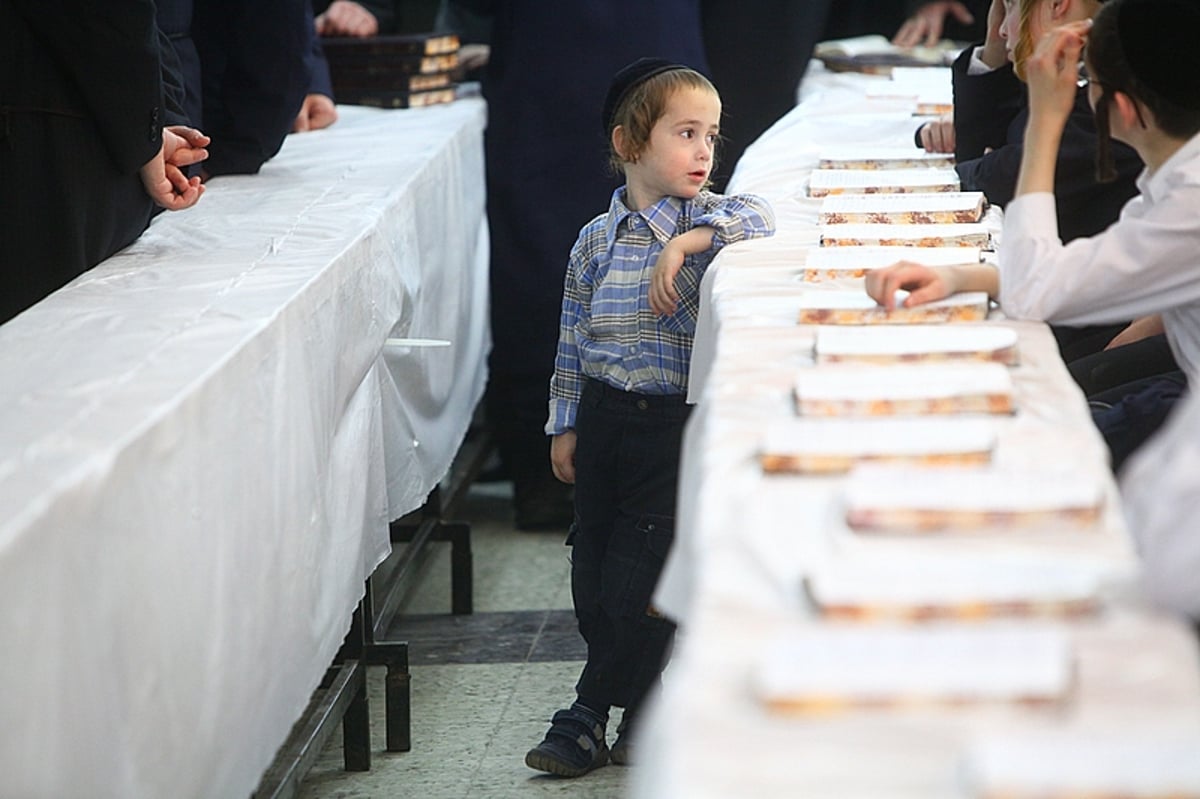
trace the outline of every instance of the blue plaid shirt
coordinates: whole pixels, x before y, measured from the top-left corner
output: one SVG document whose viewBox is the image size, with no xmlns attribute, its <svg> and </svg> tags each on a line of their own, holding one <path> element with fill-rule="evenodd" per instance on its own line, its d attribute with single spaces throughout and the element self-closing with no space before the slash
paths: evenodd
<svg viewBox="0 0 1200 799">
<path fill-rule="evenodd" d="M 773 212 L 765 200 L 753 195 L 723 196 L 704 191 L 690 201 L 668 196 L 643 211 L 631 211 L 625 204 L 625 187 L 615 190 L 607 213 L 594 218 L 581 231 L 571 253 L 565 280 L 559 340 L 550 393 L 547 433 L 555 436 L 575 426 L 576 411 L 585 379 L 591 377 L 626 391 L 655 395 L 685 394 L 699 304 L 699 286 L 704 273 L 719 249 L 734 242 L 773 235 L 775 225 Z M 713 248 L 687 257 L 674 283 L 681 297 L 675 314 L 661 318 L 650 309 L 648 296 L 651 274 L 666 241 L 699 226 L 714 227 Z"/>
</svg>

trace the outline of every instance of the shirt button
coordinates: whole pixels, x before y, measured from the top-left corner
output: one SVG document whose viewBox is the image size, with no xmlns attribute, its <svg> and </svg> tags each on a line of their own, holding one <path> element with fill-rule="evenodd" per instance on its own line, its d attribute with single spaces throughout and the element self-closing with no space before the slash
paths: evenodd
<svg viewBox="0 0 1200 799">
<path fill-rule="evenodd" d="M 637 407 L 641 410 L 648 410 L 649 404 L 645 399 L 641 399 L 637 401 Z"/>
<path fill-rule="evenodd" d="M 637 346 L 630 346 L 628 349 L 630 354 L 636 354 L 637 350 Z"/>
</svg>

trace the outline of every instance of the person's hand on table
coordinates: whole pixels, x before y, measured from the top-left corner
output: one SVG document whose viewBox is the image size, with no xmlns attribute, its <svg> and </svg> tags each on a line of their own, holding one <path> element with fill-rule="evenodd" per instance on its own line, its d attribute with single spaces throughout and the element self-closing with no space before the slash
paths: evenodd
<svg viewBox="0 0 1200 799">
<path fill-rule="evenodd" d="M 945 114 L 937 119 L 926 123 L 920 128 L 919 133 L 922 147 L 928 152 L 937 153 L 955 153 L 956 138 L 953 120 L 953 114 Z"/>
<path fill-rule="evenodd" d="M 896 309 L 895 297 L 897 290 L 906 290 L 910 292 L 903 302 L 903 307 L 910 307 L 942 299 L 958 291 L 953 273 L 946 267 L 932 267 L 903 260 L 891 266 L 868 271 L 865 278 L 866 293 L 888 311 Z"/>
<path fill-rule="evenodd" d="M 326 11 L 315 18 L 315 27 L 319 36 L 332 36 L 367 37 L 376 35 L 379 31 L 378 19 L 371 12 L 358 3 L 351 0 L 334 0 Z"/>
<path fill-rule="evenodd" d="M 569 430 L 553 437 L 551 443 L 551 463 L 554 475 L 560 481 L 567 484 L 575 484 L 575 468 L 576 432 L 573 430 Z"/>
<path fill-rule="evenodd" d="M 922 44 L 931 47 L 936 45 L 941 40 L 944 29 L 945 18 L 952 15 L 961 23 L 968 25 L 974 23 L 974 16 L 962 3 L 955 0 L 934 0 L 923 5 L 902 25 L 893 38 L 892 43 L 900 47 L 912 47 Z"/>
<path fill-rule="evenodd" d="M 303 132 L 322 129 L 328 127 L 334 123 L 338 117 L 335 105 L 332 99 L 322 93 L 311 93 L 306 95 L 301 108 L 293 124 L 292 132 Z"/>
</svg>

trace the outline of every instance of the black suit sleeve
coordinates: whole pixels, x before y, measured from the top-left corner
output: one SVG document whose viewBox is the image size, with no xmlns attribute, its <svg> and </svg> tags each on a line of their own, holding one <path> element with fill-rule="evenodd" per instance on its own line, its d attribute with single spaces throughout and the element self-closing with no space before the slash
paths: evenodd
<svg viewBox="0 0 1200 799">
<path fill-rule="evenodd" d="M 35 0 L 12 0 L 13 4 L 43 45 L 52 50 L 56 61 L 78 89 L 106 147 L 121 173 L 132 174 L 159 152 L 164 118 L 158 33 L 155 23 L 155 9 L 152 0 L 113 0 L 101 4 L 92 0 L 60 0 L 51 4 Z"/>
<path fill-rule="evenodd" d="M 1021 159 L 1020 132 L 1014 133 L 1011 129 L 1026 107 L 1025 88 L 1008 65 L 981 75 L 968 75 L 968 68 L 973 50 L 973 46 L 962 53 L 952 67 L 957 168 L 964 190 L 983 191 L 991 203 L 1004 205 L 1012 198 Z"/>
<path fill-rule="evenodd" d="M 311 76 L 308 90 L 308 94 L 321 94 L 332 99 L 334 98 L 331 75 L 328 63 L 323 53 L 319 37 L 316 33 L 312 12 L 310 8 L 307 13 L 310 19 L 310 39 L 305 60 L 306 64 Z"/>
<path fill-rule="evenodd" d="M 312 78 L 305 59 L 309 56 L 312 28 L 305 0 L 196 0 L 193 34 L 202 63 L 204 123 L 202 128 L 212 139 L 205 167 L 210 175 L 257 173 L 263 164 L 278 152 L 299 111 Z"/>
<path fill-rule="evenodd" d="M 969 64 L 975 47 L 969 47 L 958 57 L 952 66 L 952 75 L 956 145 L 955 156 L 960 161 L 977 158 L 988 148 L 996 148 L 1006 143 L 1008 126 L 1025 106 L 1025 87 L 1015 75 L 1010 64 L 981 75 L 968 75 Z"/>
</svg>

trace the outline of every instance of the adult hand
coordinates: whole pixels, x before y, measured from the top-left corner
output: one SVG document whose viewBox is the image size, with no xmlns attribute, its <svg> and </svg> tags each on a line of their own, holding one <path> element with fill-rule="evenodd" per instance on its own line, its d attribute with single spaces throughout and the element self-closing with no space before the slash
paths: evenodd
<svg viewBox="0 0 1200 799">
<path fill-rule="evenodd" d="M 302 132 L 323 129 L 333 124 L 337 119 L 337 112 L 333 100 L 324 94 L 316 93 L 311 93 L 306 95 L 299 113 L 293 124 L 292 132 Z"/>
<path fill-rule="evenodd" d="M 198 130 L 184 125 L 173 125 L 165 128 L 164 133 L 164 154 L 166 163 L 173 165 L 181 169 L 203 161 L 208 157 L 207 147 L 211 142 L 211 138 Z"/>
<path fill-rule="evenodd" d="M 158 154 L 140 168 L 139 176 L 147 193 L 156 204 L 168 210 L 181 210 L 193 206 L 205 190 L 199 176 L 187 178 L 177 164 L 168 162 L 182 149 L 188 149 L 185 139 L 169 129 L 163 129 L 163 143 Z"/>
<path fill-rule="evenodd" d="M 928 152 L 939 153 L 954 153 L 956 142 L 955 131 L 952 114 L 947 114 L 927 123 L 920 128 L 919 133 L 922 147 Z"/>
<path fill-rule="evenodd" d="M 1078 67 L 1092 22 L 1088 19 L 1061 26 L 1045 34 L 1025 64 L 1026 81 L 1028 85 L 1030 104 L 1030 125 L 1035 124 L 1034 120 L 1062 129 L 1074 108 L 1078 86 Z"/>
<path fill-rule="evenodd" d="M 569 430 L 553 437 L 551 443 L 551 464 L 555 477 L 562 482 L 568 484 L 575 484 L 575 465 L 574 461 L 577 437 L 574 430 Z"/>
<path fill-rule="evenodd" d="M 315 28 L 319 36 L 336 36 L 367 37 L 376 35 L 379 30 L 378 22 L 375 16 L 360 4 L 351 0 L 334 0 L 326 11 L 315 18 Z"/>
<path fill-rule="evenodd" d="M 685 254 L 677 239 L 673 239 L 665 245 L 658 258 L 652 274 L 649 292 L 649 303 L 652 310 L 662 316 L 667 316 L 675 312 L 679 297 L 674 281 L 684 261 Z"/>
<path fill-rule="evenodd" d="M 943 35 L 945 18 L 950 15 L 954 16 L 959 22 L 968 25 L 974 22 L 974 17 L 962 3 L 955 0 L 934 0 L 923 5 L 903 24 L 893 38 L 893 44 L 902 47 L 911 47 L 921 44 L 931 47 L 937 44 Z"/>
</svg>

